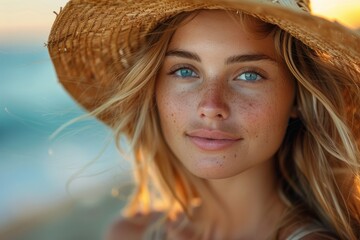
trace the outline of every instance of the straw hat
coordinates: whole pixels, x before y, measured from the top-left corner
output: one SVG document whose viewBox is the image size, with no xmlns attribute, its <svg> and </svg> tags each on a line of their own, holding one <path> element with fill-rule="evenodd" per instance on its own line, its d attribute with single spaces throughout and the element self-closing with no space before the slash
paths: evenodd
<svg viewBox="0 0 360 240">
<path fill-rule="evenodd" d="M 92 110 L 111 96 L 116 85 L 115 81 L 120 81 L 113 76 L 117 76 L 131 65 L 131 56 L 139 50 L 140 46 L 144 43 L 146 34 L 157 26 L 161 22 L 183 11 L 191 11 L 199 9 L 214 9 L 241 10 L 265 21 L 277 25 L 313 49 L 324 52 L 331 62 L 349 72 L 356 78 L 360 78 L 360 35 L 335 22 L 331 22 L 322 18 L 311 15 L 309 0 L 195 0 L 71 0 L 59 13 L 52 28 L 49 38 L 48 45 L 49 52 L 59 79 L 67 91 L 87 110 Z"/>
</svg>

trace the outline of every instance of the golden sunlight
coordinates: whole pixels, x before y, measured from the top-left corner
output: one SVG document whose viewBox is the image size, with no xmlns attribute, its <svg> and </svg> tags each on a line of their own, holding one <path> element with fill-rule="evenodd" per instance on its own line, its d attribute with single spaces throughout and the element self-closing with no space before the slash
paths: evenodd
<svg viewBox="0 0 360 240">
<path fill-rule="evenodd" d="M 312 9 L 315 14 L 325 17 L 331 20 L 335 20 L 343 24 L 352 28 L 360 28 L 360 0 L 313 0 L 311 6 L 312 4 Z"/>
</svg>

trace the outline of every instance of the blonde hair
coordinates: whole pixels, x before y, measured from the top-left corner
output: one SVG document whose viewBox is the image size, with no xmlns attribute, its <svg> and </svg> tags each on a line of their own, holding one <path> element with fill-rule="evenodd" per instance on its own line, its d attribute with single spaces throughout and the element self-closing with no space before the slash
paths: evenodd
<svg viewBox="0 0 360 240">
<path fill-rule="evenodd" d="M 305 217 L 316 220 L 341 239 L 360 239 L 359 152 L 351 128 L 353 119 L 359 120 L 359 116 L 349 115 L 348 106 L 350 100 L 353 106 L 360 106 L 359 93 L 356 80 L 349 75 L 347 70 L 335 66 L 325 54 L 314 51 L 276 26 L 261 22 L 245 14 L 240 13 L 241 22 L 256 22 L 260 27 L 258 31 L 266 30 L 267 34 L 274 34 L 275 46 L 279 54 L 283 59 L 296 82 L 296 103 L 299 109 L 299 118 L 290 122 L 285 139 L 277 154 L 278 175 L 281 182 L 281 191 L 289 206 L 289 211 L 282 221 L 282 227 L 301 222 Z M 174 32 L 192 13 L 182 13 L 162 23 L 147 36 L 147 43 L 137 55 L 129 56 L 128 61 L 130 66 L 122 76 L 115 76 L 119 79 L 118 92 L 111 100 L 93 112 L 94 115 L 111 114 L 113 120 L 112 124 L 118 143 L 124 134 L 127 138 L 133 151 L 135 168 L 136 186 L 132 197 L 124 210 L 125 216 L 132 216 L 138 213 L 146 213 L 158 210 L 164 212 L 164 218 L 175 216 L 178 211 L 183 212 L 191 218 L 192 211 L 195 205 L 208 194 L 205 181 L 197 179 L 186 171 L 167 146 L 161 133 L 154 95 L 157 73 L 162 64 L 168 44 Z"/>
<path fill-rule="evenodd" d="M 291 73 L 297 82 L 296 102 L 299 109 L 299 119 L 293 120 L 289 125 L 284 142 L 278 152 L 279 171 L 282 179 L 284 193 L 293 208 L 289 215 L 296 216 L 296 211 L 302 211 L 315 218 L 342 239 L 360 239 L 360 230 L 359 157 L 359 152 L 357 144 L 357 140 L 353 134 L 354 129 L 350 128 L 355 120 L 359 120 L 358 112 L 350 111 L 349 106 L 359 106 L 360 101 L 359 96 L 358 79 L 348 74 L 349 70 L 336 67 L 324 53 L 316 52 L 285 32 L 279 32 L 274 41 L 279 43 L 278 49 Z"/>
</svg>

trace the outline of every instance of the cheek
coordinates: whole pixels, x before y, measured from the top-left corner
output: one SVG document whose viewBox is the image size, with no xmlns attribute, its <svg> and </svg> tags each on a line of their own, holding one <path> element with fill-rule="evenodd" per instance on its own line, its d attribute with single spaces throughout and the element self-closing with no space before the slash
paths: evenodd
<svg viewBox="0 0 360 240">
<path fill-rule="evenodd" d="M 265 147 L 267 146 L 275 149 L 279 148 L 283 140 L 288 124 L 290 112 L 290 108 L 289 104 L 284 104 L 281 100 L 277 99 L 271 99 L 261 104 L 254 113 L 248 120 L 249 131 L 252 131 L 252 135 L 257 142 Z"/>
<path fill-rule="evenodd" d="M 160 121 L 161 127 L 164 135 L 168 140 L 169 136 L 173 136 L 174 133 L 181 131 L 182 127 L 185 123 L 187 113 L 189 108 L 189 104 L 184 100 L 188 97 L 182 95 L 171 89 L 167 89 L 166 86 L 160 86 L 157 90 L 156 99 L 157 105 Z"/>
<path fill-rule="evenodd" d="M 285 106 L 281 100 L 287 100 L 274 97 L 275 98 L 268 98 L 258 99 L 258 101 L 254 101 L 247 103 L 245 111 L 243 111 L 240 123 L 242 122 L 248 138 L 251 141 L 254 148 L 262 148 L 269 147 L 274 150 L 275 150 L 279 147 L 281 143 L 287 128 L 289 116 L 289 110 L 290 108 L 288 104 Z"/>
</svg>

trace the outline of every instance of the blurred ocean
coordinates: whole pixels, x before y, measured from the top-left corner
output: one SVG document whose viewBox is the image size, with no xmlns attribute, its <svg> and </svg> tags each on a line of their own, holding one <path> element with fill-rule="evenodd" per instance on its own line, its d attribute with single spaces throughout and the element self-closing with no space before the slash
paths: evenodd
<svg viewBox="0 0 360 240">
<path fill-rule="evenodd" d="M 83 114 L 83 110 L 73 102 L 57 81 L 52 64 L 49 58 L 46 47 L 41 46 L 0 46 L 0 238 L 23 239 L 99 239 L 99 235 L 93 234 L 89 236 L 91 225 L 97 226 L 99 220 L 110 219 L 110 215 L 117 214 L 119 209 L 118 199 L 111 197 L 111 191 L 115 197 L 114 189 L 122 182 L 128 181 L 131 170 L 130 164 L 119 157 L 116 151 L 109 130 L 102 124 L 93 119 L 89 119 L 72 125 L 61 132 L 54 139 L 50 139 L 50 135 L 63 124 L 72 119 Z M 91 217 L 87 215 L 95 210 L 102 216 L 83 227 L 83 231 L 75 224 L 82 222 L 85 218 L 89 222 Z M 58 217 L 61 212 L 63 217 Z"/>
</svg>

